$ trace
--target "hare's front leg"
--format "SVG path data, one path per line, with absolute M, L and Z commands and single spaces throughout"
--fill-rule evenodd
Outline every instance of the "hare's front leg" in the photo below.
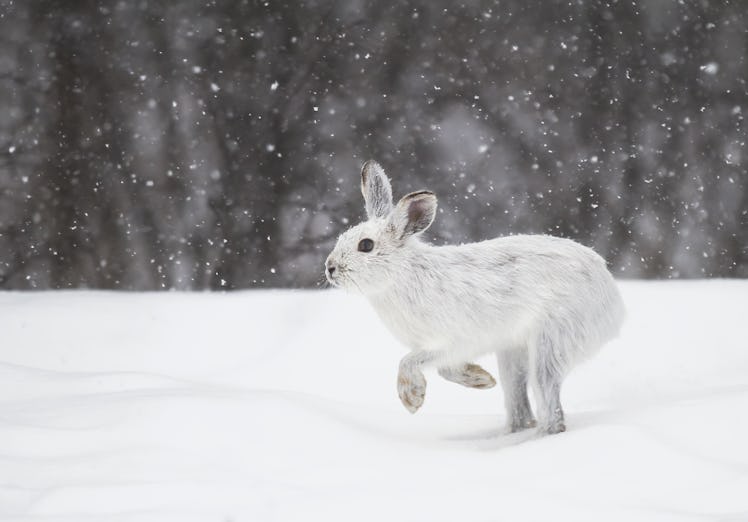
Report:
M 435 359 L 435 354 L 431 352 L 421 351 L 414 351 L 405 356 L 400 362 L 397 383 L 398 394 L 401 401 L 409 412 L 414 413 L 422 406 L 424 400 L 426 387 L 426 381 L 421 368 Z
M 528 351 L 523 348 L 504 350 L 497 352 L 499 373 L 504 395 L 504 400 L 507 413 L 507 427 L 512 433 L 536 426 L 536 423 L 530 405 L 527 392 L 528 374 Z
M 486 389 L 494 387 L 496 383 L 495 379 L 485 370 L 480 365 L 469 363 L 458 366 L 452 366 L 442 367 L 438 369 L 438 373 L 446 380 L 460 384 L 467 387 L 479 389 Z

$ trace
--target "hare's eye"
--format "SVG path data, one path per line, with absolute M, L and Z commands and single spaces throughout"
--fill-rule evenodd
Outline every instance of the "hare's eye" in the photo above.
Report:
M 358 244 L 358 250 L 362 252 L 371 252 L 374 246 L 374 242 L 370 239 L 366 238 L 361 240 Z

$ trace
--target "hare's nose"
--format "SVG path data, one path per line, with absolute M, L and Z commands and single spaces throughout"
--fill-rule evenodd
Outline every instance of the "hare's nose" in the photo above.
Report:
M 328 265 L 327 268 L 328 273 L 331 277 L 334 272 L 335 272 L 336 268 L 336 267 L 332 265 Z

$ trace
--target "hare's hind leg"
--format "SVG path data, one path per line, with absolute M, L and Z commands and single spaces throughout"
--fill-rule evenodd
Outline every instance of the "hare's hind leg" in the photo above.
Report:
M 504 396 L 504 400 L 508 418 L 507 425 L 510 432 L 515 432 L 536 426 L 536 422 L 531 409 L 527 393 L 528 373 L 528 352 L 523 347 L 510 350 L 501 350 L 497 352 L 499 374 Z
M 560 400 L 560 394 L 561 384 L 564 377 L 564 359 L 556 340 L 545 334 L 541 334 L 536 344 L 531 347 L 531 374 L 539 424 L 539 432 L 543 434 L 553 434 L 562 432 L 566 430 L 563 411 Z

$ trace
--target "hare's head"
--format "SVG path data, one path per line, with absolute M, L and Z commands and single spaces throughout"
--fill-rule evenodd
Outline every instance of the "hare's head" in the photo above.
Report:
M 435 195 L 428 191 L 413 192 L 403 197 L 397 204 L 393 204 L 391 185 L 382 167 L 374 161 L 367 161 L 363 166 L 361 174 L 361 186 L 368 220 L 349 229 L 340 236 L 335 247 L 325 262 L 325 274 L 331 284 L 367 294 L 375 293 L 387 288 L 397 276 L 408 270 L 408 255 L 412 253 L 413 244 L 419 234 L 428 228 L 434 219 L 437 205 Z

